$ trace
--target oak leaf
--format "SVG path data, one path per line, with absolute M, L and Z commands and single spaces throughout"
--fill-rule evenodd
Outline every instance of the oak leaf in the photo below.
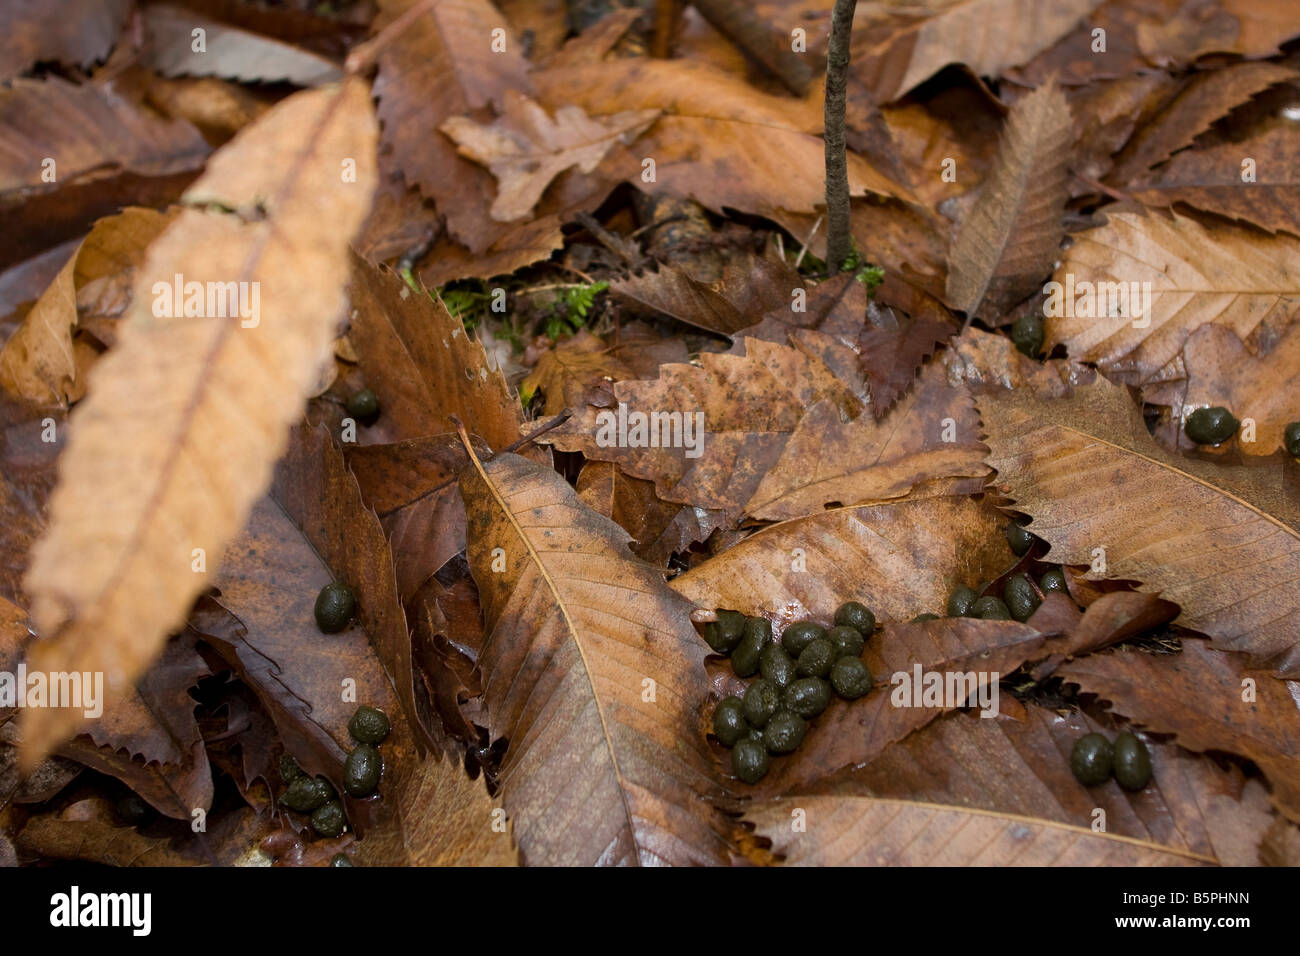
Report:
M 563 106 L 556 110 L 553 120 L 539 104 L 514 90 L 506 92 L 502 115 L 489 125 L 479 124 L 466 117 L 452 116 L 439 128 L 456 142 L 459 153 L 488 168 L 497 179 L 498 189 L 489 214 L 499 222 L 516 221 L 528 217 L 553 179 L 569 168 L 576 167 L 587 173 L 593 172 L 612 147 L 619 141 L 630 143 L 660 115 L 658 110 L 632 110 L 592 119 L 578 106 Z

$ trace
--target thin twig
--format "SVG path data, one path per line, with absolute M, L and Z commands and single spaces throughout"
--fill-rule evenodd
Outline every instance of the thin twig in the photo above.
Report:
M 829 45 L 824 106 L 824 127 L 828 232 L 826 261 L 829 272 L 833 274 L 840 271 L 851 252 L 850 202 L 845 135 L 848 67 L 850 60 L 850 38 L 857 0 L 835 0 Z
M 809 248 L 812 241 L 822 222 L 824 217 L 819 216 L 813 226 L 805 240 L 794 264 L 794 268 L 798 269 Z

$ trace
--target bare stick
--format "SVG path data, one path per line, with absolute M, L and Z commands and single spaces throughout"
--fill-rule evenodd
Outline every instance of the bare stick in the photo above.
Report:
M 827 224 L 827 267 L 831 274 L 840 272 L 851 251 L 850 203 L 845 136 L 848 73 L 851 32 L 857 0 L 835 0 L 828 51 L 824 112 Z

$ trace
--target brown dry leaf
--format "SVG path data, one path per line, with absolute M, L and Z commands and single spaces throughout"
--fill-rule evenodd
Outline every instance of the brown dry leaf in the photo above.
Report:
M 211 142 L 223 144 L 245 126 L 256 119 L 272 105 L 237 83 L 211 77 L 169 79 L 159 76 L 149 76 L 146 97 L 149 104 L 174 119 L 183 119 L 195 125 Z
M 824 145 L 821 139 L 822 103 L 816 93 L 802 100 L 762 94 L 744 80 L 698 63 L 640 57 L 540 70 L 531 75 L 541 103 L 551 110 L 574 103 L 595 118 L 628 110 L 661 110 L 665 114 L 641 140 L 638 150 L 655 161 L 655 179 L 649 182 L 636 181 L 639 188 L 694 200 L 720 213 L 724 207 L 771 217 L 780 212 L 809 213 L 824 201 Z M 918 203 L 907 188 L 890 180 L 851 152 L 848 165 L 851 193 L 857 197 L 868 192 Z
M 1054 263 L 1064 230 L 1062 218 L 1068 190 L 1067 168 L 1073 137 L 1073 120 L 1065 96 L 1050 82 L 1019 102 L 1010 112 L 993 172 L 956 234 L 950 254 L 946 299 L 955 308 L 970 314 L 998 315 L 1033 292 Z
M 1190 217 L 1126 212 L 1109 213 L 1106 224 L 1076 235 L 1053 279 L 1059 285 L 1045 304 L 1047 350 L 1064 343 L 1074 361 L 1097 363 L 1101 370 L 1135 385 L 1181 376 L 1175 364 L 1190 333 L 1211 322 L 1229 328 L 1253 350 L 1277 337 L 1300 313 L 1300 240 L 1284 235 L 1269 237 L 1246 229 L 1222 225 L 1203 225 Z M 1149 283 L 1149 311 L 1140 319 L 1137 314 L 1148 302 L 1143 283 Z
M 813 406 L 794 429 L 779 459 L 765 475 L 744 509 L 750 516 L 762 520 L 780 521 L 818 512 L 825 508 L 900 497 L 923 481 L 949 477 L 983 478 L 991 472 L 982 464 L 986 450 L 978 440 L 979 422 L 970 393 L 950 386 L 942 363 L 930 362 L 913 389 L 882 421 L 865 414 L 850 422 L 843 422 L 838 411 L 825 401 Z
M 987 179 L 994 161 L 1005 109 L 977 82 L 965 82 L 942 88 L 923 98 L 915 96 L 895 105 L 882 108 L 880 114 L 905 168 L 915 171 L 914 184 L 917 193 L 932 210 L 945 201 L 961 195 Z M 946 160 L 955 162 L 956 180 L 944 181 L 947 177 L 921 173 L 943 169 Z
M 597 512 L 613 520 L 631 535 L 633 551 L 642 559 L 662 567 L 674 552 L 684 551 L 692 544 L 706 540 L 719 527 L 732 525 L 739 516 L 715 509 L 691 508 L 663 501 L 655 494 L 653 482 L 624 474 L 614 462 L 588 461 L 583 466 L 576 484 L 579 499 Z
M 418 763 L 408 759 L 398 772 L 383 782 L 389 815 L 382 825 L 359 843 L 353 857 L 363 866 L 517 866 L 519 858 L 508 826 L 497 826 L 498 803 L 488 796 L 483 780 L 471 780 L 456 761 L 430 757 Z
M 812 796 L 798 795 L 750 809 L 746 816 L 762 836 L 770 839 L 784 863 L 795 866 L 877 866 L 900 865 L 927 866 L 1193 866 L 1213 864 L 1212 859 L 1137 840 L 1096 833 L 1088 827 L 1064 825 L 1008 813 L 952 807 L 910 800 L 849 796 Z M 789 834 L 791 814 L 795 808 L 804 810 L 807 833 Z
M 357 618 L 364 627 L 405 711 L 420 752 L 430 748 L 437 754 L 443 751 L 437 720 L 415 677 L 409 629 L 400 597 L 392 555 L 378 517 L 364 504 L 357 481 L 347 469 L 342 453 L 323 428 L 302 424 L 293 431 L 286 455 L 277 468 L 272 493 L 337 578 L 347 583 L 357 595 Z
M 324 57 L 273 39 L 207 18 L 187 8 L 163 4 L 152 4 L 142 10 L 145 43 L 140 62 L 164 76 L 224 77 L 250 83 L 288 82 L 300 86 L 318 86 L 340 80 L 343 74 L 337 65 Z M 203 30 L 204 50 L 195 51 L 193 37 L 194 30 Z
M 394 272 L 369 264 L 354 255 L 351 259 L 352 342 L 367 385 L 377 394 L 386 419 L 397 426 L 401 439 L 454 431 L 451 416 L 458 416 L 470 431 L 481 437 L 495 450 L 519 440 L 522 410 L 500 370 L 490 370 L 482 345 L 466 333 L 463 324 L 425 291 L 414 291 Z
M 1208 130 L 1215 121 L 1270 87 L 1297 78 L 1296 71 L 1277 64 L 1264 62 L 1240 64 L 1194 76 L 1148 125 L 1139 130 L 1117 158 L 1108 180 L 1123 186 L 1192 143 L 1198 135 Z
M 768 258 L 749 255 L 725 263 L 721 277 L 714 283 L 704 282 L 683 269 L 669 264 L 661 264 L 656 271 L 615 281 L 610 286 L 611 294 L 640 306 L 671 316 L 679 321 L 731 337 L 736 333 L 753 326 L 755 314 L 783 308 L 788 311 L 795 291 L 806 287 L 803 278 L 786 263 Z
M 210 149 L 197 130 L 186 122 L 164 120 L 141 109 L 109 85 L 76 85 L 53 76 L 44 80 L 19 79 L 0 91 L 0 141 L 5 159 L 0 164 L 0 194 L 5 194 L 0 208 L 26 199 L 31 193 L 61 190 L 81 179 L 104 177 L 107 171 L 122 171 L 147 176 L 160 176 L 195 169 L 202 164 Z M 32 157 L 49 157 L 55 161 L 53 168 Z M 58 179 L 50 182 L 51 171 Z
M 1164 19 L 1139 23 L 1135 37 L 1143 54 L 1152 62 L 1159 64 L 1186 64 L 1205 54 L 1214 52 L 1233 53 L 1253 58 L 1266 57 L 1276 53 L 1283 43 L 1300 33 L 1300 16 L 1291 0 L 1217 0 L 1211 4 L 1204 0 L 1184 0 L 1180 8 Z
M 613 385 L 618 410 L 584 407 L 569 420 L 540 439 L 564 451 L 580 451 L 589 459 L 615 461 L 627 474 L 655 481 L 657 495 L 664 500 L 714 509 L 742 507 L 752 496 L 763 476 L 780 458 L 784 447 L 806 411 L 822 401 L 850 415 L 860 414 L 863 406 L 820 360 L 798 350 L 748 337 L 738 342 L 745 354 L 702 353 L 699 364 L 661 365 L 656 381 L 627 380 Z M 677 415 L 676 436 L 662 437 L 660 425 L 670 423 L 670 418 L 656 418 L 655 445 L 650 446 L 649 414 Z M 639 440 L 633 430 L 636 415 L 646 416 Z M 619 436 L 618 417 L 623 416 L 627 435 Z
M 1081 614 L 1071 599 L 1059 594 L 1048 593 L 1041 605 L 1027 621 L 1043 631 L 1061 631 L 1063 636 L 1050 642 L 1048 648 L 1054 656 L 1035 669 L 1034 676 L 1037 681 L 1052 671 L 1063 657 L 1074 657 L 1100 649 L 1143 633 L 1173 620 L 1179 613 L 1179 606 L 1149 593 L 1133 591 L 1115 591 L 1099 596 Z
M 85 68 L 107 57 L 131 8 L 130 0 L 10 0 L 0 10 L 0 82 L 7 81 L 41 61 L 55 61 L 63 64 Z
M 499 777 L 502 797 L 525 861 L 531 865 L 724 863 L 728 858 L 727 824 L 707 799 L 721 794 L 704 737 L 687 733 L 708 690 L 703 662 L 707 649 L 690 625 L 691 606 L 666 585 L 656 569 L 631 555 L 626 531 L 584 506 L 561 475 L 507 452 L 483 464 L 476 456 L 460 478 L 470 527 L 468 555 L 489 629 L 479 660 L 491 734 L 509 741 Z
M 941 495 L 873 506 L 834 509 L 767 527 L 673 580 L 672 587 L 701 607 L 734 609 L 750 615 L 765 614 L 785 623 L 810 617 L 830 621 L 838 605 L 857 596 L 875 610 L 881 620 L 906 620 L 922 612 L 940 612 L 956 584 L 974 584 L 997 577 L 1016 561 L 1001 532 L 1006 518 L 989 505 L 966 497 Z
M 1098 723 L 1079 712 L 1063 714 L 1030 703 L 1018 717 L 1004 711 L 993 718 L 982 718 L 976 710 L 944 716 L 892 746 L 866 766 L 814 787 L 812 793 L 905 800 L 1012 814 L 1045 822 L 1092 829 L 1098 808 L 1104 812 L 1104 830 L 1111 835 L 1153 843 L 1176 852 L 1196 854 L 1226 865 L 1252 865 L 1258 862 L 1257 842 L 1275 818 L 1262 786 L 1234 767 L 1224 770 L 1205 757 L 1192 755 L 1172 744 L 1145 739 L 1155 770 L 1151 783 L 1137 794 L 1126 791 L 1112 780 L 1098 787 L 1083 787 L 1069 770 L 1069 754 L 1077 738 L 1094 731 L 1113 736 L 1115 727 Z
M 889 102 L 903 95 L 950 64 L 964 64 L 979 76 L 997 76 L 1010 67 L 1021 66 L 1069 32 L 1084 17 L 1098 7 L 1102 0 L 961 0 L 943 5 L 924 19 L 907 18 L 879 29 L 885 38 L 877 40 L 877 30 L 865 31 L 856 42 L 850 71 L 870 88 L 876 102 Z M 1007 24 L 1015 24 L 1015 29 L 1007 30 Z
M 491 174 L 458 154 L 452 141 L 435 132 L 452 116 L 472 115 L 490 104 L 502 107 L 508 90 L 530 95 L 532 86 L 519 38 L 507 35 L 505 52 L 492 51 L 492 30 L 506 27 L 506 21 L 488 0 L 438 0 L 378 53 L 379 71 L 374 84 L 385 149 L 390 149 L 407 180 L 435 202 L 451 234 L 476 255 L 489 249 L 506 231 L 485 215 L 495 193 Z M 380 14 L 371 28 L 377 33 L 421 0 L 380 0 Z
M 522 387 L 530 393 L 540 390 L 544 398 L 543 415 L 556 415 L 568 408 L 587 404 L 596 406 L 613 403 L 613 382 L 635 377 L 633 371 L 598 337 L 581 328 L 576 335 L 557 343 L 539 358 L 533 370 L 522 382 Z
M 940 356 L 948 371 L 949 380 L 954 386 L 964 384 L 976 394 L 993 389 L 1027 389 L 1043 397 L 1058 397 L 1069 390 L 1060 373 L 1067 367 L 1056 361 L 1037 362 L 1027 357 L 1016 348 L 1008 336 L 989 333 L 972 326 L 962 332 Z
M 1254 441 L 1240 441 L 1239 446 L 1245 455 L 1271 455 L 1283 446 L 1283 433 L 1288 423 L 1300 421 L 1300 325 L 1293 324 L 1265 355 L 1254 356 L 1230 329 L 1217 325 L 1202 326 L 1188 337 L 1184 350 L 1184 362 L 1187 372 L 1186 391 L 1182 401 L 1184 413 L 1198 406 L 1221 406 L 1230 408 L 1241 421 L 1249 419 L 1254 423 Z M 1194 447 L 1180 429 L 1179 440 L 1184 449 Z
M 90 283 L 129 282 L 150 243 L 176 218 L 176 213 L 161 214 L 149 209 L 129 208 L 119 215 L 100 220 L 28 313 L 21 327 L 0 347 L 0 385 L 14 395 L 35 402 L 65 402 L 70 395 L 75 371 L 72 331 L 78 323 L 77 294 Z
M 229 613 L 229 619 L 210 607 L 192 616 L 191 627 L 219 652 L 259 698 L 285 746 L 311 774 L 325 774 L 340 783 L 342 765 L 350 739 L 346 727 L 357 705 L 342 701 L 339 689 L 344 678 L 356 681 L 357 700 L 396 716 L 398 701 L 383 667 L 369 645 L 364 627 L 357 624 L 335 635 L 322 635 L 315 623 L 313 607 L 318 591 L 335 577 L 296 524 L 269 495 L 257 502 L 245 528 L 228 548 L 222 568 L 215 582 L 220 591 L 214 602 Z
M 146 836 L 133 827 L 116 825 L 106 819 L 68 820 L 51 814 L 32 817 L 18 834 L 17 843 L 20 848 L 43 858 L 84 861 L 119 867 L 170 867 L 202 865 L 199 861 L 174 849 L 170 839 Z
M 1300 703 L 1300 683 L 1276 680 L 1266 672 L 1248 669 L 1240 656 L 1214 650 L 1204 641 L 1185 637 L 1180 654 L 1151 654 L 1123 648 L 1104 654 L 1094 654 L 1063 665 L 1057 672 L 1065 681 L 1112 704 L 1114 711 L 1155 733 L 1171 733 L 1182 747 L 1198 752 L 1210 750 L 1238 754 L 1256 763 L 1271 785 L 1275 805 L 1289 818 L 1300 823 Z
M 460 154 L 488 168 L 497 179 L 498 189 L 489 214 L 500 223 L 528 218 L 552 181 L 565 170 L 575 167 L 592 174 L 616 142 L 631 143 L 660 115 L 658 110 L 631 110 L 593 120 L 578 106 L 561 106 L 551 118 L 539 104 L 517 91 L 508 90 L 500 117 L 490 124 L 480 124 L 466 117 L 452 116 L 438 128 L 456 142 Z
M 211 571 L 271 478 L 271 469 L 330 349 L 336 321 L 343 311 L 342 278 L 346 273 L 346 245 L 364 217 L 374 185 L 374 120 L 365 83 L 353 80 L 340 88 L 298 94 L 285 100 L 213 157 L 205 174 L 187 194 L 190 207 L 154 242 L 137 276 L 133 303 L 117 346 L 99 364 L 60 461 L 60 482 L 51 499 L 49 531 L 35 547 L 25 584 L 35 625 L 44 640 L 31 655 L 34 669 L 104 671 L 109 700 L 125 692 L 158 651 L 167 633 L 179 628 L 207 576 L 194 570 L 199 547 Z M 244 327 L 244 319 L 209 317 L 154 318 L 154 281 L 178 274 L 188 282 L 256 282 L 259 306 L 256 326 Z M 38 710 L 27 716 L 26 757 L 34 761 L 75 728 L 75 721 Z M 341 182 L 339 156 L 356 160 L 356 182 Z M 210 202 L 240 212 L 211 212 Z M 250 218 L 254 207 L 266 209 L 263 217 Z
M 1142 582 L 1142 590 L 1158 594 L 1183 608 L 1178 624 L 1210 635 L 1219 649 L 1247 652 L 1289 678 L 1300 675 L 1300 505 L 1285 489 L 1278 464 L 1218 465 L 1170 454 L 1152 440 L 1126 390 L 1099 377 L 1093 385 L 1077 388 L 1069 399 L 1042 400 L 1022 391 L 977 396 L 991 453 L 988 461 L 997 471 L 996 485 L 1014 500 L 1016 509 L 1032 516 L 1031 531 L 1051 544 L 1050 559 L 1066 564 L 1091 565 L 1096 547 L 1104 548 L 1106 573 L 1089 575 Z
M 1042 650 L 1045 635 L 1031 626 L 1011 621 L 986 621 L 969 618 L 948 618 L 914 623 L 890 623 L 868 640 L 863 661 L 879 685 L 867 696 L 853 702 L 835 698 L 825 712 L 812 721 L 807 739 L 793 755 L 775 760 L 767 777 L 744 792 L 769 796 L 803 792 L 817 782 L 848 767 L 859 766 L 876 758 L 887 746 L 901 740 L 952 708 L 968 705 L 978 707 L 976 700 L 992 699 L 989 688 Z M 910 698 L 907 705 L 896 703 L 891 681 L 911 683 L 917 667 L 923 673 L 971 675 L 966 696 L 927 707 Z
M 870 392 L 872 413 L 881 419 L 913 383 L 924 361 L 931 356 L 939 345 L 947 343 L 958 330 L 954 317 L 941 302 L 919 287 L 888 273 L 867 308 L 868 321 L 857 337 L 856 346 L 860 353 L 859 361 Z
M 465 462 L 463 447 L 453 433 L 388 444 L 375 444 L 348 448 L 348 466 L 354 473 L 366 504 L 378 514 L 393 554 L 399 589 L 404 603 L 410 599 L 425 581 L 465 548 L 465 511 L 455 484 L 456 474 Z M 477 445 L 481 454 L 490 455 L 490 449 L 482 442 Z
M 1147 205 L 1168 205 L 1179 202 L 1223 216 L 1248 222 L 1272 232 L 1285 231 L 1300 236 L 1300 138 L 1293 129 L 1277 126 L 1260 135 L 1241 142 L 1224 142 L 1209 148 L 1181 152 L 1141 182 L 1129 184 L 1126 192 L 1133 198 Z M 1243 181 L 1244 165 L 1248 158 L 1254 162 L 1253 181 Z

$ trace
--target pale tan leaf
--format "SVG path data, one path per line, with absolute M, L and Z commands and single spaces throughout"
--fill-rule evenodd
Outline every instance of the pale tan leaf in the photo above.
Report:
M 488 168 L 498 180 L 498 192 L 490 211 L 494 220 L 506 222 L 527 218 L 553 179 L 568 168 L 576 167 L 587 173 L 592 173 L 616 142 L 631 142 L 659 116 L 658 110 L 632 110 L 592 120 L 579 106 L 563 106 L 556 110 L 553 119 L 534 101 L 512 89 L 506 93 L 502 116 L 490 124 L 479 124 L 466 117 L 452 116 L 439 128 L 454 140 L 461 154 Z
M 1211 322 L 1229 328 L 1251 348 L 1280 334 L 1300 313 L 1300 240 L 1284 235 L 1272 237 L 1232 226 L 1207 226 L 1185 216 L 1117 212 L 1109 215 L 1106 224 L 1075 236 L 1054 277 L 1061 289 L 1045 302 L 1047 350 L 1064 343 L 1074 361 L 1095 362 L 1106 373 L 1121 374 L 1131 385 L 1180 376 L 1174 366 L 1191 332 Z M 1146 305 L 1143 284 L 1149 284 L 1149 315 L 1138 318 L 1129 292 L 1137 289 Z
M 137 275 L 132 305 L 116 347 L 98 364 L 87 399 L 78 406 L 50 505 L 50 528 L 35 548 L 24 587 L 32 600 L 32 618 L 43 641 L 33 650 L 31 665 L 39 669 L 103 671 L 109 700 L 125 692 L 158 652 L 167 634 L 179 627 L 229 541 L 241 528 L 253 503 L 269 484 L 272 464 L 285 447 L 287 431 L 327 359 L 342 309 L 348 242 L 363 220 L 374 188 L 375 127 L 367 86 L 357 79 L 337 88 L 301 93 L 282 102 L 213 157 L 205 174 L 186 195 L 190 207 L 155 241 Z M 156 282 L 167 286 L 178 273 L 186 282 L 257 283 L 259 307 L 249 317 L 155 317 Z M 45 709 L 27 714 L 25 755 L 35 760 L 75 728 L 80 714 Z M 343 157 L 356 160 L 356 182 L 345 182 L 340 173 Z M 195 570 L 196 547 L 206 554 L 207 574 Z
M 137 265 L 146 247 L 175 217 L 175 213 L 164 215 L 148 209 L 132 207 L 118 215 L 100 220 L 28 313 L 22 325 L 0 350 L 0 385 L 12 394 L 40 403 L 67 401 L 76 371 L 72 333 L 78 321 L 77 293 L 84 285 L 125 272 Z
M 1284 485 L 1278 461 L 1244 465 L 1218 465 L 1169 453 L 1152 440 L 1126 390 L 1099 377 L 1093 385 L 1076 388 L 1072 397 L 1045 401 L 1021 390 L 977 396 L 998 488 L 1014 499 L 1016 508 L 1032 516 L 1031 531 L 1051 544 L 1050 561 L 1090 566 L 1096 548 L 1104 548 L 1106 572 L 1087 576 L 1132 580 L 1182 608 L 1178 623 L 1210 635 L 1218 649 L 1244 651 L 1288 677 L 1300 676 L 1300 504 Z
M 483 464 L 476 455 L 459 480 L 469 520 L 468 556 L 489 629 L 478 659 L 492 735 L 510 741 L 500 771 L 501 794 L 526 863 L 548 865 L 723 863 L 728 856 L 727 823 L 708 802 L 722 793 L 704 737 L 690 732 L 709 687 L 703 663 L 707 648 L 690 625 L 691 605 L 666 585 L 658 571 L 630 554 L 628 533 L 584 505 L 561 475 L 506 452 Z
M 972 315 L 982 312 L 997 314 L 1027 297 L 1050 271 L 1063 235 L 1062 217 L 1067 196 L 1067 167 L 1073 138 L 1071 110 L 1063 94 L 1050 82 L 1019 102 L 1009 116 L 993 172 L 958 231 L 951 252 L 946 294 L 949 304 Z

